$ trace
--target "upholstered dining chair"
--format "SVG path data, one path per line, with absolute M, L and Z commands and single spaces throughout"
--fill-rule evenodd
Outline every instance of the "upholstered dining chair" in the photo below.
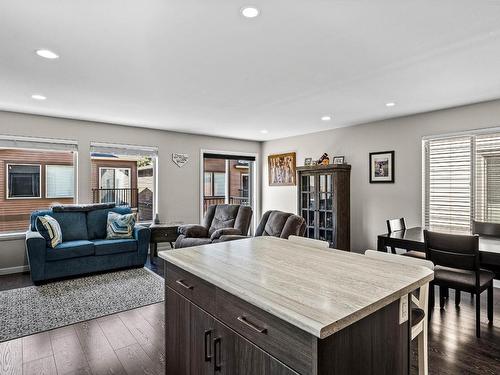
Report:
M 479 247 L 479 237 L 476 235 L 458 235 L 441 233 L 424 230 L 424 234 L 425 248 L 427 259 L 433 262 L 435 266 L 435 277 L 431 284 L 430 297 L 430 307 L 433 308 L 434 304 L 434 290 L 433 285 L 438 285 L 440 288 L 440 307 L 444 307 L 444 297 L 446 288 L 452 288 L 459 292 L 462 291 L 474 293 L 476 301 L 476 336 L 480 338 L 480 294 L 487 289 L 487 304 L 488 320 L 493 322 L 493 285 L 494 273 L 480 268 Z M 459 293 L 455 298 L 461 298 Z
M 419 288 L 418 297 L 414 294 L 411 295 L 412 306 L 411 311 L 411 340 L 418 339 L 418 367 L 419 375 L 428 375 L 428 319 L 425 317 L 429 315 L 429 300 L 428 296 L 429 290 L 429 283 Z M 373 259 L 414 266 L 422 266 L 433 270 L 435 265 L 430 261 L 416 258 L 406 257 L 402 257 L 398 255 L 370 250 L 366 250 L 365 255 Z
M 306 246 L 317 248 L 329 248 L 330 245 L 329 242 L 310 238 L 293 235 L 290 235 L 288 238 L 289 241 Z

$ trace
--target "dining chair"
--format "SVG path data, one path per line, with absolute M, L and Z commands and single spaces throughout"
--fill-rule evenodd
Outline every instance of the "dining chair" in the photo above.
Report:
M 474 220 L 473 219 L 472 226 L 472 234 L 476 234 L 481 236 L 500 237 L 500 224 L 496 223 L 482 222 Z
M 412 303 L 411 314 L 411 340 L 418 339 L 418 367 L 419 375 L 428 375 L 428 319 L 425 318 L 428 314 L 428 304 L 429 282 L 418 289 L 418 297 L 413 294 L 411 296 Z M 371 250 L 366 250 L 365 255 L 370 258 L 390 262 L 401 264 L 426 267 L 433 271 L 434 267 L 432 262 L 427 260 L 409 257 L 403 257 L 398 255 Z
M 403 231 L 407 229 L 406 220 L 403 216 L 402 218 L 392 219 L 386 220 L 387 227 L 388 233 L 399 231 Z M 421 259 L 425 259 L 425 253 L 420 251 L 409 250 L 401 254 L 407 256 Z M 392 246 L 390 247 L 392 254 L 397 254 L 395 247 Z
M 480 268 L 479 247 L 479 237 L 476 235 L 461 235 L 440 233 L 424 230 L 424 238 L 426 255 L 427 259 L 433 262 L 435 275 L 434 279 L 431 283 L 430 294 L 430 309 L 434 308 L 434 285 L 440 286 L 440 307 L 444 308 L 444 289 L 452 288 L 458 291 L 462 291 L 474 293 L 476 302 L 476 336 L 480 338 L 480 294 L 487 289 L 487 305 L 488 321 L 493 322 L 493 285 L 494 273 Z
M 288 238 L 289 241 L 306 246 L 318 248 L 329 248 L 330 245 L 328 241 L 326 241 L 314 239 L 294 235 L 290 235 Z

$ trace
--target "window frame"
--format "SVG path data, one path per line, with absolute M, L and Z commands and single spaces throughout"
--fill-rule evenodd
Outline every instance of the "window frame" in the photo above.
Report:
M 26 163 L 5 163 L 6 169 L 5 173 L 6 179 L 6 199 L 9 200 L 23 200 L 42 199 L 42 165 L 40 164 Z M 39 171 L 39 196 L 37 197 L 10 197 L 9 194 L 10 193 L 9 186 L 9 173 L 10 175 L 9 167 L 12 166 L 31 166 L 38 167 Z
M 74 199 L 76 198 L 75 177 L 76 173 L 76 165 L 60 164 L 46 164 L 45 167 L 45 198 L 48 199 Z M 49 196 L 48 191 L 48 168 L 51 167 L 71 167 L 73 170 L 73 187 L 72 192 L 73 190 L 73 195 L 67 196 L 59 196 L 55 197 Z

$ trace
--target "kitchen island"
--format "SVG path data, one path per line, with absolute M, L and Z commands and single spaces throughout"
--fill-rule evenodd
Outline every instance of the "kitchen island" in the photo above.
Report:
M 272 237 L 260 237 L 242 240 L 160 252 L 159 256 L 166 261 L 165 273 L 166 291 L 166 350 L 167 374 L 287 375 L 292 374 L 409 374 L 410 324 L 408 310 L 410 293 L 433 279 L 431 270 L 370 259 L 362 255 L 338 250 L 313 248 Z

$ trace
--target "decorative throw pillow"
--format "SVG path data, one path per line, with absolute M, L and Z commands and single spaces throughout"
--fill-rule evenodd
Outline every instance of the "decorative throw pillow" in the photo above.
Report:
M 36 227 L 37 231 L 46 239 L 48 247 L 55 248 L 58 244 L 62 243 L 62 232 L 59 224 L 56 219 L 48 215 L 43 216 L 37 216 Z
M 107 234 L 106 239 L 116 239 L 133 238 L 133 231 L 135 224 L 135 214 L 120 214 L 113 212 L 109 212 L 107 220 Z

